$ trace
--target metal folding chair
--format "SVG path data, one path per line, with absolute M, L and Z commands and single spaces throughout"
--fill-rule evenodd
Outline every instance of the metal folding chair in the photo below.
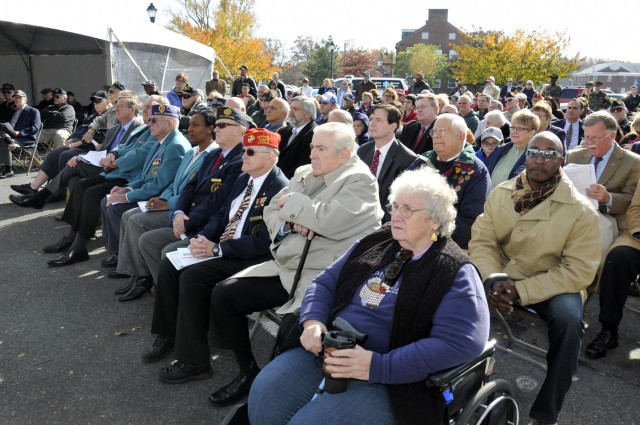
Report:
M 36 142 L 31 146 L 20 146 L 11 153 L 13 157 L 13 161 L 15 166 L 22 168 L 27 170 L 27 176 L 29 176 L 30 171 L 34 161 L 34 156 L 37 156 L 39 161 L 41 162 L 39 156 L 37 152 L 38 144 L 42 130 L 42 126 L 41 124 L 35 136 Z

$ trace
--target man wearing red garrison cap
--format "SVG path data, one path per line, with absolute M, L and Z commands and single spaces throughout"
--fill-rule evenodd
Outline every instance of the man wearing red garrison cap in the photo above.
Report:
M 275 194 L 288 185 L 288 180 L 276 165 L 278 158 L 279 135 L 260 128 L 247 130 L 243 137 L 242 173 L 237 179 L 224 209 L 210 220 L 212 231 L 206 237 L 202 233 L 190 240 L 189 249 L 194 257 L 209 259 L 177 271 L 168 258 L 163 258 L 160 264 L 151 332 L 157 336 L 153 345 L 143 353 L 142 360 L 147 363 L 161 360 L 175 348 L 175 362 L 159 370 L 159 380 L 168 383 L 180 383 L 212 377 L 207 336 L 209 324 L 209 299 L 216 284 L 249 266 L 263 262 L 271 258 L 269 248 L 271 240 L 263 219 L 263 209 Z

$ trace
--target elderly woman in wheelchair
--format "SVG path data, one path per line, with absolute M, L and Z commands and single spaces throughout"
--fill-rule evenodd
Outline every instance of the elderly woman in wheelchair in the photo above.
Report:
M 392 222 L 352 246 L 344 255 L 317 277 L 307 291 L 300 312 L 301 346 L 282 353 L 263 369 L 254 382 L 249 397 L 249 417 L 252 424 L 304 424 L 313 423 L 394 424 L 442 423 L 447 414 L 446 402 L 439 383 L 424 384 L 433 373 L 470 362 L 481 354 L 491 356 L 485 347 L 489 332 L 489 314 L 481 279 L 468 257 L 449 237 L 454 230 L 456 194 L 439 175 L 429 169 L 404 172 L 392 185 L 388 208 Z M 327 328 L 338 315 L 367 337 L 352 338 L 353 333 Z

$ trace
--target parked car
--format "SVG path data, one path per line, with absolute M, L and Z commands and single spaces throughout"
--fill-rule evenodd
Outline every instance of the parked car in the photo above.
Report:
M 379 94 L 381 95 L 383 90 L 391 86 L 395 89 L 400 89 L 407 90 L 409 86 L 407 82 L 404 78 L 384 77 L 371 77 L 371 81 L 375 83 L 378 88 Z M 352 84 L 354 89 L 362 81 L 362 77 L 354 77 L 348 74 L 347 76 L 340 78 L 335 79 L 335 86 L 338 88 L 343 80 L 348 80 Z
M 576 98 L 580 96 L 584 91 L 584 87 L 583 86 L 579 87 L 563 87 L 560 98 L 560 108 L 562 111 L 566 111 L 567 105 L 571 100 Z M 615 99 L 622 101 L 625 95 L 625 94 L 614 93 L 610 90 L 606 89 L 601 90 L 606 93 L 611 101 Z

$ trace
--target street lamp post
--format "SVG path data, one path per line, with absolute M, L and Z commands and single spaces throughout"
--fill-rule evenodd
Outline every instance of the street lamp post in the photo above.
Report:
M 333 41 L 331 36 L 329 36 L 328 45 L 329 48 L 331 52 L 330 67 L 330 73 L 331 77 L 329 78 L 333 79 L 334 77 L 334 52 L 337 47 Z
M 156 7 L 152 4 L 154 3 L 150 3 L 150 4 L 146 10 L 149 16 L 150 21 L 151 23 L 155 23 L 155 19 L 157 11 Z

